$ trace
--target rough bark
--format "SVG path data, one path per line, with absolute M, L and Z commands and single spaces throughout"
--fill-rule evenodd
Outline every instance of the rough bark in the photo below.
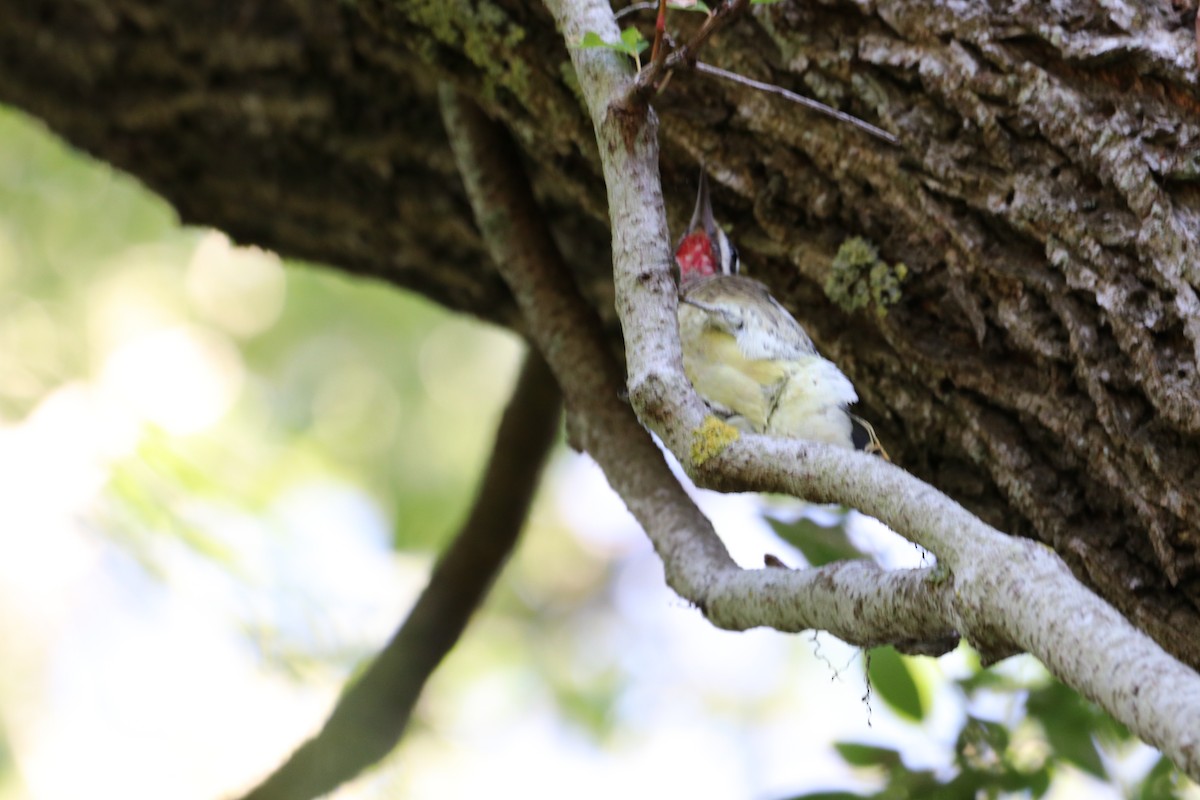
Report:
M 663 172 L 673 220 L 683 219 L 701 160 L 715 180 L 715 198 L 750 272 L 770 283 L 855 383 L 892 458 L 1004 530 L 1037 537 L 1059 550 L 1078 574 L 1166 647 L 1194 666 L 1200 665 L 1200 378 L 1196 370 L 1200 345 L 1200 110 L 1193 22 L 1170 3 L 1070 0 L 1055 3 L 792 0 L 762 8 L 708 44 L 705 60 L 817 97 L 900 135 L 898 149 L 764 95 L 695 74 L 677 74 L 654 103 L 661 117 Z M 540 4 L 501 0 L 486 3 L 280 0 L 251 4 L 6 0 L 0 34 L 0 99 L 31 111 L 75 144 L 139 177 L 174 204 L 185 221 L 214 225 L 245 241 L 415 289 L 446 305 L 508 325 L 518 325 L 512 298 L 486 258 L 438 120 L 435 81 L 448 77 L 514 131 L 577 281 L 616 337 L 603 189 L 592 135 L 561 40 Z M 887 314 L 843 311 L 824 289 L 839 245 L 854 235 L 870 239 L 887 263 L 907 263 L 909 276 Z M 677 13 L 671 24 L 690 27 L 697 19 Z
M 950 648 L 960 632 L 987 660 L 1023 650 L 1036 655 L 1055 674 L 1168 755 L 1187 775 L 1200 775 L 1200 740 L 1193 721 L 1200 715 L 1200 675 L 1170 656 L 1071 575 L 1062 559 L 1051 549 L 997 532 L 939 492 L 880 458 L 807 442 L 749 435 L 724 439 L 701 456 L 694 445 L 706 421 L 716 421 L 686 384 L 681 358 L 664 206 L 658 180 L 656 121 L 643 103 L 630 99 L 631 70 L 613 54 L 579 50 L 572 55 L 601 146 L 614 232 L 614 281 L 626 344 L 629 398 L 638 416 L 622 403 L 599 332 L 542 222 L 505 130 L 457 91 L 443 93 L 443 115 L 478 221 L 499 268 L 514 293 L 533 341 L 546 357 L 577 420 L 578 437 L 647 534 L 663 562 L 668 583 L 716 625 L 740 629 L 765 625 L 788 631 L 822 628 L 855 643 L 901 640 L 937 655 Z M 852 569 L 854 562 L 842 562 L 817 569 L 738 569 L 638 422 L 649 425 L 700 485 L 771 491 L 858 506 L 938 555 L 940 575 L 926 570 Z M 547 0 L 569 42 L 594 29 L 616 37 L 616 26 L 605 0 Z

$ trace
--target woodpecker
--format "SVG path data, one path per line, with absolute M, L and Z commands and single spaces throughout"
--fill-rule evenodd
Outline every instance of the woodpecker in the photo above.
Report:
M 742 431 L 822 442 L 846 448 L 885 454 L 870 426 L 847 410 L 858 398 L 852 383 L 832 362 L 822 357 L 801 325 L 773 298 L 764 284 L 739 274 L 738 251 L 713 218 L 706 177 L 702 172 L 695 210 L 688 228 L 676 247 L 675 256 L 680 272 L 680 297 L 678 319 L 685 371 L 696 390 L 716 414 Z

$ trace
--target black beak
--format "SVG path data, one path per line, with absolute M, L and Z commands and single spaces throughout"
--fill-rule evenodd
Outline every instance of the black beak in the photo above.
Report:
M 698 192 L 695 209 L 689 225 L 689 232 L 694 231 L 702 226 L 711 239 L 715 236 L 716 226 L 713 215 L 709 193 L 706 172 L 702 170 L 700 176 Z

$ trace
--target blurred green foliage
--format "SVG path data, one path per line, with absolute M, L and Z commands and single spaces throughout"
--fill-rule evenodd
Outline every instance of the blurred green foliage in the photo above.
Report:
M 888 705 L 908 719 L 919 722 L 925 718 L 927 704 L 905 659 L 891 647 L 883 647 L 867 652 L 867 673 L 870 685 Z
M 845 526 L 848 512 L 842 512 L 833 525 L 822 525 L 817 521 L 807 516 L 801 516 L 789 523 L 767 516 L 766 521 L 780 538 L 800 550 L 810 566 L 817 567 L 837 561 L 866 558 L 867 556 L 856 547 L 847 534 Z
M 143 243 L 160 241 L 164 234 L 178 227 L 169 207 L 104 165 L 91 163 L 44 132 L 39 124 L 16 112 L 0 107 L 0 254 L 0 419 L 20 417 L 63 381 L 84 374 L 88 368 L 83 322 L 89 292 L 113 265 L 112 258 Z
M 248 510 L 261 509 L 289 484 L 329 473 L 368 488 L 395 522 L 396 546 L 407 549 L 436 549 L 456 527 L 488 445 L 520 347 L 513 335 L 483 326 L 384 285 L 298 265 L 288 269 L 282 314 L 265 330 L 245 337 L 223 329 L 189 291 L 198 247 L 211 233 L 179 227 L 172 209 L 128 177 L 71 150 L 16 111 L 0 110 L 0 347 L 0 420 L 19 421 L 56 389 L 76 381 L 100 381 L 116 347 L 111 316 L 129 315 L 127 303 L 110 312 L 104 304 L 115 295 L 145 297 L 162 318 L 154 323 L 192 326 L 233 344 L 247 374 L 234 407 L 217 426 L 192 437 L 179 437 L 144 423 L 134 452 L 110 465 L 108 531 L 132 544 L 152 532 L 172 531 L 216 555 L 211 542 L 177 513 L 184 499 L 204 497 Z
M 949 772 L 909 768 L 898 749 L 854 742 L 837 742 L 834 748 L 848 765 L 883 776 L 883 786 L 873 794 L 821 792 L 798 795 L 793 800 L 838 800 L 857 796 L 886 800 L 960 800 L 1021 796 L 1039 798 L 1048 794 L 1056 776 L 1073 767 L 1116 786 L 1123 796 L 1161 800 L 1195 795 L 1195 787 L 1162 756 L 1148 773 L 1131 785 L 1120 783 L 1105 766 L 1136 745 L 1136 739 L 1119 723 L 1039 668 L 1016 677 L 1011 670 L 983 669 L 972 651 L 962 646 L 971 656 L 969 673 L 944 685 L 955 695 L 955 703 L 965 709 L 954 745 L 954 769 Z M 892 648 L 877 648 L 868 655 L 868 673 L 871 685 L 888 706 L 913 722 L 923 721 L 928 710 L 919 688 L 921 671 L 910 668 L 918 659 L 898 655 Z M 986 698 L 994 708 L 998 698 L 1010 711 L 1000 722 L 977 715 L 972 710 Z
M 15 793 L 16 783 L 15 766 L 7 736 L 4 727 L 0 724 L 0 797 L 11 791 Z

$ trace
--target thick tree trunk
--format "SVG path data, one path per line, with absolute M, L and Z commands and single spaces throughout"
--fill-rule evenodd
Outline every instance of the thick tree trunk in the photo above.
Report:
M 1200 667 L 1200 163 L 1200 111 L 1193 19 L 1167 1 L 1043 3 L 839 0 L 785 0 L 724 31 L 701 56 L 705 61 L 815 97 L 891 130 L 903 141 L 897 148 L 777 98 L 696 73 L 678 73 L 654 103 L 662 119 L 663 178 L 682 222 L 701 161 L 713 177 L 715 200 L 750 273 L 767 281 L 852 379 L 893 458 L 1006 531 L 1039 538 L 1059 551 L 1082 577 L 1169 650 Z M 434 86 L 447 77 L 472 94 L 515 132 L 580 286 L 615 332 L 606 214 L 595 144 L 561 40 L 540 4 L 501 0 L 486 3 L 283 0 L 163 4 L 126 1 L 6 0 L 0 31 L 0 100 L 28 109 L 75 144 L 139 177 L 175 205 L 184 221 L 220 227 L 240 240 L 414 289 L 445 305 L 520 329 L 512 299 L 484 253 L 441 129 Z M 858 235 L 874 243 L 884 261 L 909 267 L 897 301 L 883 312 L 843 310 L 828 283 L 840 244 Z M 690 28 L 699 17 L 676 12 L 671 24 Z

